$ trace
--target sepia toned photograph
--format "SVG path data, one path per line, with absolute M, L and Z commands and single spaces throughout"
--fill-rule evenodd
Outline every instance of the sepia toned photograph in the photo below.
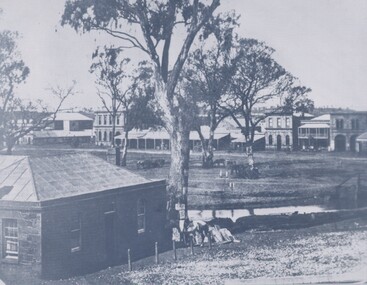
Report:
M 0 285 L 145 285 L 216 284 L 220 285 L 321 284 L 367 284 L 367 25 L 367 0 L 26 0 L 0 0 Z

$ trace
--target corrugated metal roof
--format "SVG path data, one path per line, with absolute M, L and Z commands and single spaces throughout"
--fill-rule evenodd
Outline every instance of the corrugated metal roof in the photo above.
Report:
M 24 156 L 0 156 L 0 200 L 13 201 L 22 201 L 33 202 L 37 201 L 37 197 L 34 185 L 32 174 L 29 163 L 28 157 Z
M 41 138 L 52 138 L 79 137 L 89 137 L 93 136 L 93 131 L 92 129 L 88 129 L 88 130 L 77 131 L 57 130 L 50 130 L 36 131 L 33 133 L 34 137 Z
M 70 121 L 93 121 L 93 119 L 80 113 L 70 112 L 60 112 L 56 114 L 56 116 L 55 120 Z
M 330 114 L 326 114 L 319 116 L 312 119 L 310 120 L 315 121 L 330 121 L 331 117 Z
M 356 138 L 356 141 L 366 142 L 367 140 L 367 132 L 366 132 L 364 133 L 363 133 Z
M 328 124 L 324 123 L 308 123 L 306 124 L 305 124 L 299 127 L 300 128 L 313 128 L 311 129 L 318 128 L 330 128 L 330 126 Z
M 0 200 L 23 201 L 42 201 L 68 197 L 73 196 L 136 185 L 149 182 L 151 181 L 144 178 L 125 169 L 118 167 L 90 154 L 84 153 L 76 153 L 57 156 L 41 157 L 32 157 L 0 156 Z

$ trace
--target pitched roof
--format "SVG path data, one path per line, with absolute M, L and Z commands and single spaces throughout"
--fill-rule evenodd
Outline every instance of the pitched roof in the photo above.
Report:
M 111 189 L 116 189 L 151 182 L 151 181 L 120 167 L 111 164 L 102 159 L 87 153 L 77 153 L 56 156 L 40 157 L 26 157 L 0 156 L 0 200 L 23 201 L 44 201 L 67 197 L 75 196 L 88 193 L 93 193 Z M 5 195 L 1 195 L 1 190 L 8 193 Z
M 56 116 L 55 120 L 70 121 L 93 121 L 93 119 L 87 116 L 80 113 L 74 112 L 59 112 L 61 113 L 57 113 Z
M 356 140 L 362 142 L 366 142 L 367 140 L 367 132 L 363 133 L 356 138 Z
M 315 121 L 330 121 L 330 114 L 325 114 L 320 116 L 319 116 L 312 119 L 310 120 Z
M 0 156 L 0 200 L 20 201 L 35 202 L 37 201 L 37 195 L 35 190 L 33 177 L 30 168 L 29 161 L 28 157 L 24 156 Z

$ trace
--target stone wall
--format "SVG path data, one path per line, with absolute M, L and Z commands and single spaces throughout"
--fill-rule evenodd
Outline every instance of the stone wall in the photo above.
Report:
M 33 270 L 40 273 L 41 271 L 41 215 L 40 211 L 31 210 L 1 209 L 0 212 L 0 222 L 1 236 L 0 245 L 1 259 L 2 263 L 14 265 L 24 265 L 31 266 Z M 18 228 L 19 253 L 18 260 L 9 260 L 5 258 L 3 252 L 4 248 L 3 239 L 3 219 L 16 219 Z

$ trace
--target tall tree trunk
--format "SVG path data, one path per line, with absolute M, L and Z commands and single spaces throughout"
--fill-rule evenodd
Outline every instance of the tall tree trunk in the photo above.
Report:
M 185 216 L 180 218 L 182 219 L 187 217 L 187 201 L 188 189 L 189 167 L 189 156 L 190 152 L 189 145 L 189 138 L 190 130 L 184 126 L 180 124 L 171 130 L 170 134 L 171 144 L 171 162 L 168 181 L 168 211 L 169 219 L 173 221 L 177 220 L 177 212 L 174 206 L 176 203 L 185 204 Z
M 123 142 L 121 158 L 121 166 L 126 166 L 127 158 L 128 141 L 128 130 L 125 130 L 125 133 Z

